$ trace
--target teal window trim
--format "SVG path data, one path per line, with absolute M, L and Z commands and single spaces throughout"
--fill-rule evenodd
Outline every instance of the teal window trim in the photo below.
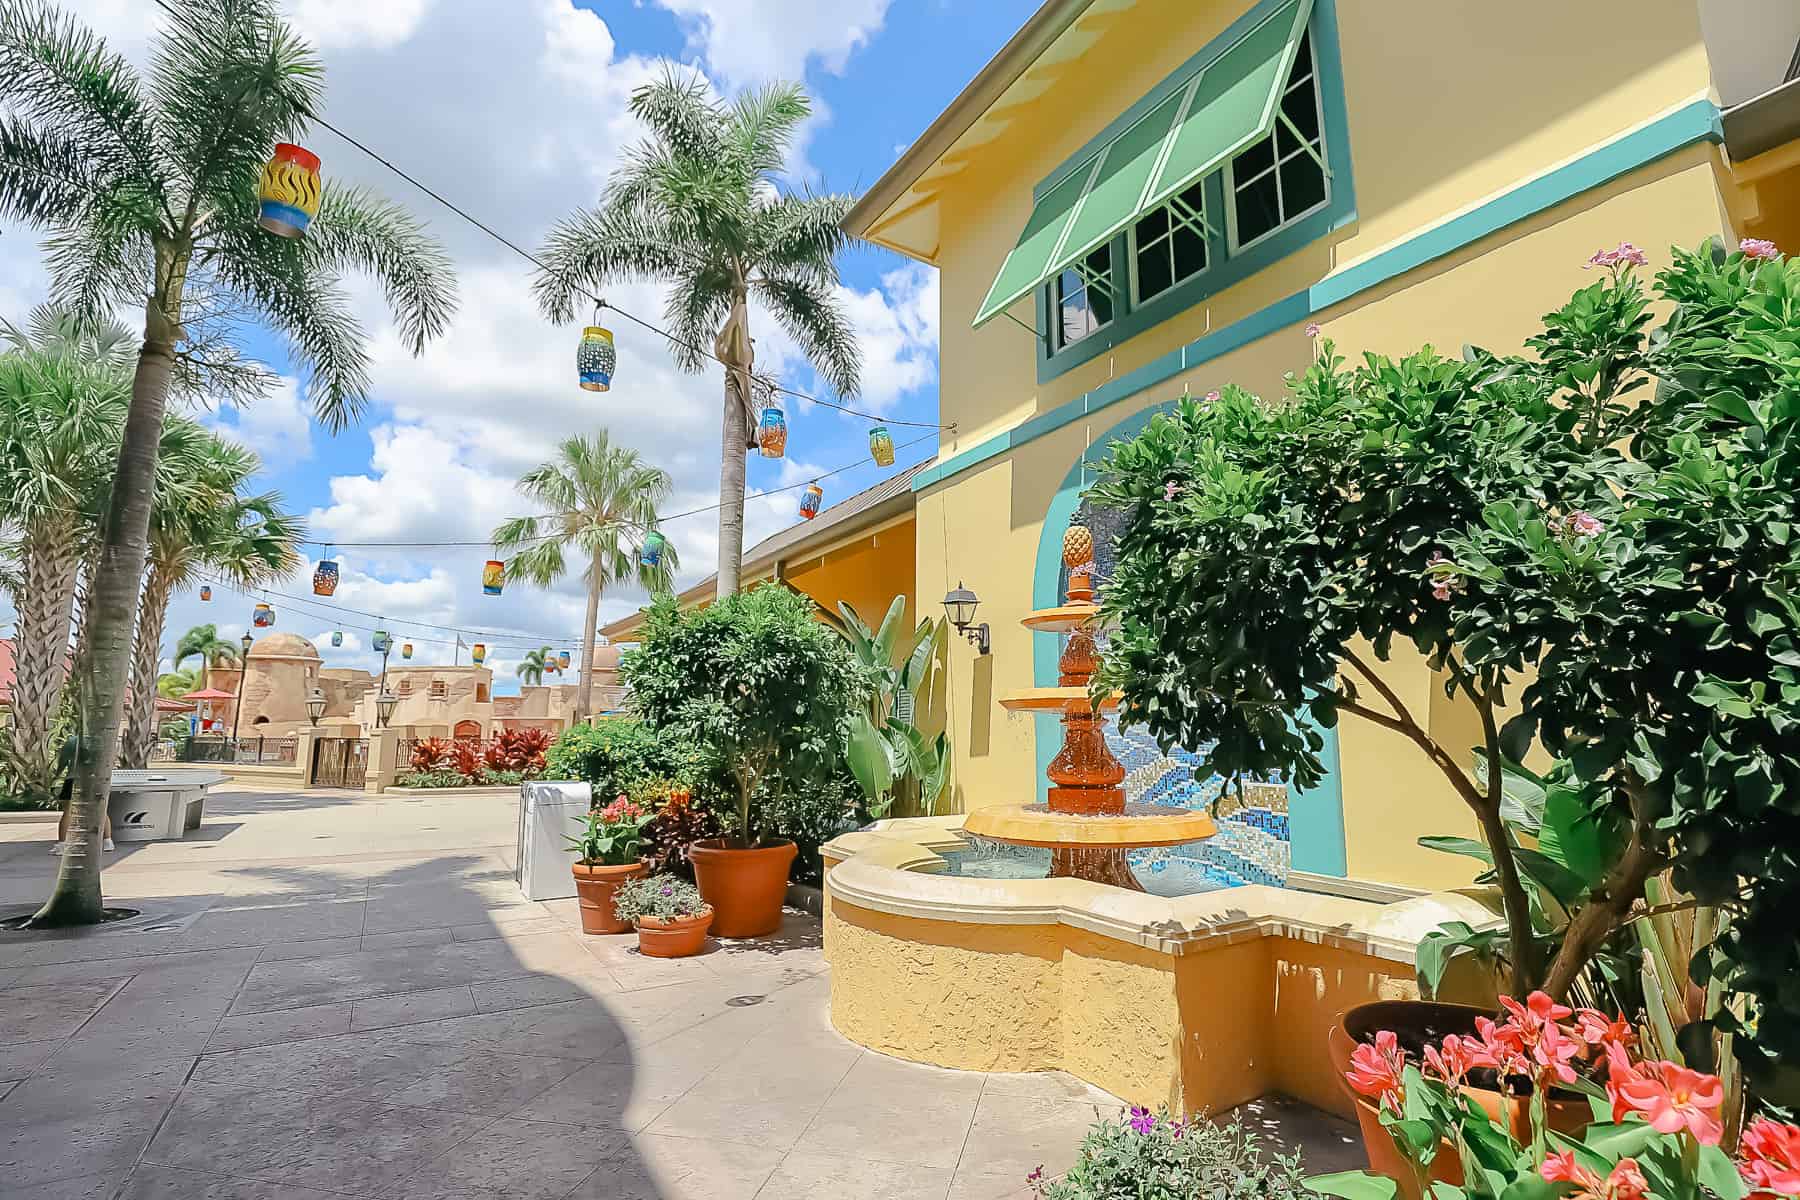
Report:
M 1336 0 L 1314 0 L 1310 23 L 1328 171 L 1328 201 L 1295 222 L 1264 235 L 1232 256 L 1227 234 L 1229 200 L 1223 184 L 1229 165 L 1205 177 L 1209 222 L 1206 269 L 1141 305 L 1132 304 L 1132 287 L 1114 286 L 1115 305 L 1111 322 L 1075 342 L 1060 347 L 1052 321 L 1056 314 L 1050 301 L 1055 280 L 1037 289 L 1037 382 L 1041 385 L 1103 354 L 1354 221 L 1357 215 L 1348 119 L 1340 55 Z M 1289 0 L 1262 0 L 1034 188 L 1034 201 L 1208 64 Z M 1129 282 L 1129 227 L 1111 241 L 1114 280 Z

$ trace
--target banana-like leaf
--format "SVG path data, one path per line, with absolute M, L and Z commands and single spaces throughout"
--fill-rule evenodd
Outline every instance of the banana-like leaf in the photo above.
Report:
M 932 759 L 930 769 L 920 773 L 920 805 L 925 812 L 935 814 L 936 803 L 945 790 L 951 763 L 951 756 L 946 733 L 939 733 L 931 749 Z
M 851 771 L 869 801 L 871 812 L 885 813 L 894 783 L 893 759 L 886 739 L 865 714 L 857 713 L 851 719 L 846 758 Z
M 857 612 L 855 608 L 846 601 L 839 601 L 837 607 L 842 618 L 851 643 L 859 658 L 866 662 L 870 659 L 865 650 L 873 641 L 874 637 L 873 633 Z
M 893 600 L 874 639 L 882 664 L 891 664 L 893 655 L 905 609 L 906 599 L 904 595 L 896 595 Z

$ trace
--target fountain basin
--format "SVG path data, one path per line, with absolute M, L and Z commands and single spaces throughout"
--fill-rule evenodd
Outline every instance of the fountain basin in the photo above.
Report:
M 1146 804 L 1127 805 L 1122 813 L 1090 815 L 1055 811 L 1042 804 L 992 806 L 967 814 L 963 828 L 968 834 L 1013 844 L 1050 848 L 1098 848 L 1121 849 L 1175 845 L 1211 838 L 1218 830 L 1211 816 L 1201 811 Z

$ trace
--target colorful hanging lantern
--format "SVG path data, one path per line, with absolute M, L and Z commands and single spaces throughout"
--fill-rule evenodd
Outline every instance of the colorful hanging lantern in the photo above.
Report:
M 583 389 L 596 392 L 607 392 L 616 366 L 617 353 L 612 334 L 608 329 L 598 326 L 589 326 L 584 329 L 577 356 L 579 382 Z
M 871 429 L 869 436 L 870 451 L 876 464 L 882 467 L 891 467 L 895 461 L 895 446 L 889 430 L 884 426 L 877 426 Z
M 258 628 L 266 628 L 275 625 L 275 612 L 268 603 L 256 603 L 253 613 L 253 625 Z
M 203 585 L 200 589 L 199 594 L 200 600 L 204 602 L 212 600 L 212 589 L 208 586 Z
M 275 147 L 274 155 L 262 170 L 258 191 L 260 208 L 259 225 L 278 236 L 294 239 L 302 237 L 319 208 L 321 195 L 320 160 L 316 155 L 297 145 L 281 143 Z
M 502 560 L 492 559 L 486 561 L 482 576 L 484 594 L 496 596 L 502 594 L 505 581 L 505 565 Z
M 571 651 L 563 650 L 557 655 L 557 662 L 559 669 L 566 669 L 571 665 L 572 659 Z
M 340 631 L 334 631 L 331 635 L 330 645 L 334 648 L 343 646 L 344 634 Z
M 763 406 L 759 418 L 757 434 L 757 445 L 764 458 L 780 458 L 784 455 L 788 432 L 784 412 L 778 404 L 768 403 Z
M 330 596 L 334 594 L 339 582 L 340 574 L 339 567 L 336 561 L 327 559 L 321 561 L 316 568 L 312 580 L 312 588 L 315 595 Z
M 644 566 L 654 568 L 660 565 L 667 539 L 659 532 L 650 530 L 645 536 L 639 555 L 640 561 Z
M 475 664 L 479 665 L 485 660 L 487 648 L 484 643 L 474 643 L 471 650 L 472 660 Z
M 409 642 L 402 644 L 402 650 L 401 655 L 404 660 L 410 660 L 413 656 L 413 644 Z
M 391 649 L 392 641 L 386 630 L 375 630 L 371 640 L 372 649 L 377 653 L 385 654 Z
M 823 494 L 822 489 L 816 483 L 807 487 L 800 502 L 799 514 L 802 518 L 810 520 L 817 516 L 820 509 Z

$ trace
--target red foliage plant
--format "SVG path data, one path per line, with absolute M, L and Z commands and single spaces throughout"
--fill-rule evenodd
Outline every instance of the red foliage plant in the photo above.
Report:
M 461 775 L 472 777 L 476 775 L 480 765 L 480 760 L 477 745 L 469 742 L 458 740 L 452 745 L 451 752 L 454 768 Z
M 501 731 L 485 753 L 484 760 L 489 769 L 500 771 L 538 772 L 544 769 L 546 752 L 552 742 L 547 731 L 535 728 Z
M 451 742 L 441 738 L 423 738 L 415 744 L 410 757 L 410 766 L 413 771 L 422 773 L 436 770 L 452 754 Z

